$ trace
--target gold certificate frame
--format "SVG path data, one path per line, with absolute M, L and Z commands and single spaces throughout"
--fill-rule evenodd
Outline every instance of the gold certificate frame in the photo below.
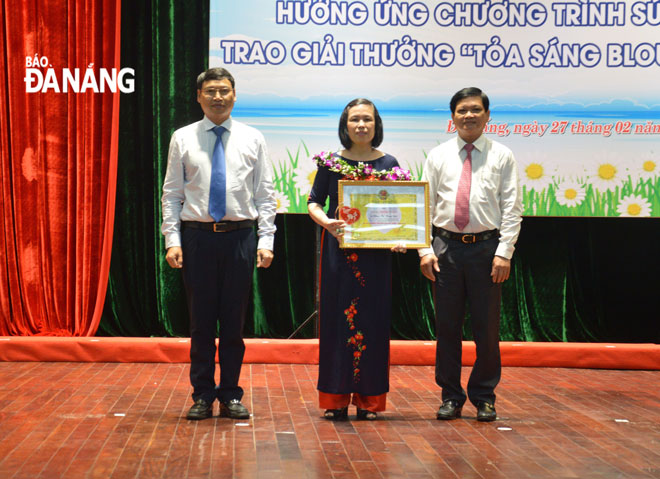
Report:
M 390 248 L 401 243 L 411 249 L 430 247 L 431 240 L 428 182 L 408 181 L 365 181 L 339 180 L 338 185 L 338 206 L 336 217 L 345 221 L 347 225 L 339 242 L 341 248 Z

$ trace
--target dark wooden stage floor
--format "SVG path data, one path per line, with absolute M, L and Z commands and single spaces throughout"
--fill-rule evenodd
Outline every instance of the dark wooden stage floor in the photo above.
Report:
M 440 396 L 431 366 L 392 366 L 389 408 L 377 422 L 353 421 L 338 423 L 324 421 L 316 404 L 316 365 L 246 364 L 240 381 L 246 391 L 244 402 L 254 415 L 249 421 L 235 421 L 218 417 L 193 423 L 183 418 L 191 403 L 187 364 L 1 362 L 0 367 L 0 478 L 269 478 L 533 478 L 660 478 L 660 371 L 635 371 L 505 367 L 498 393 L 498 422 L 477 423 L 474 408 L 466 406 L 463 419 L 443 423 L 434 419 Z

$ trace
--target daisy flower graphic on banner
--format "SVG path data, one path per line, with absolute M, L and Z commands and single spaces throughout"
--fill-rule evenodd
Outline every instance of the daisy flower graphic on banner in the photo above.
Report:
M 288 212 L 288 208 L 290 207 L 290 201 L 288 197 L 283 193 L 275 189 L 274 194 L 276 201 L 276 213 L 284 213 Z
M 641 156 L 640 159 L 635 162 L 635 169 L 633 173 L 635 175 L 639 178 L 645 180 L 654 179 L 660 175 L 660 157 L 656 156 L 651 153 L 648 153 Z
M 556 199 L 559 204 L 564 206 L 573 207 L 580 205 L 585 198 L 586 194 L 585 187 L 573 180 L 567 180 L 560 183 L 557 188 L 556 195 Z
M 620 216 L 629 217 L 649 217 L 651 214 L 651 206 L 647 199 L 639 195 L 630 195 L 623 198 L 617 207 L 617 211 Z
M 624 168 L 617 159 L 612 156 L 607 154 L 603 154 L 587 166 L 588 182 L 598 191 L 602 193 L 606 191 L 614 191 L 617 187 L 621 187 L 623 183 L 627 178 L 627 173 Z
M 533 154 L 529 160 L 523 160 L 520 164 L 520 184 L 526 186 L 529 190 L 534 189 L 537 193 L 542 191 L 548 187 L 553 181 L 553 175 L 556 169 L 556 167 L 551 166 L 550 162 L 544 156 L 546 155 L 539 155 Z
M 300 161 L 298 166 L 294 172 L 294 182 L 301 195 L 307 195 L 310 193 L 317 171 L 317 167 L 315 163 L 311 161 Z

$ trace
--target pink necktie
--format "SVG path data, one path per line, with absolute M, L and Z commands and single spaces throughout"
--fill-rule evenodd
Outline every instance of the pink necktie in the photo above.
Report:
M 471 153 L 474 148 L 473 144 L 468 143 L 464 147 L 467 153 L 463 166 L 458 186 L 456 200 L 454 223 L 461 232 L 469 222 L 469 201 L 471 185 L 472 167 L 471 161 L 472 163 Z

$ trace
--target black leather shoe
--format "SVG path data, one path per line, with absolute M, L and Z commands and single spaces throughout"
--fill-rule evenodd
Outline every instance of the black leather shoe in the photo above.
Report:
M 199 420 L 208 418 L 213 416 L 213 402 L 208 402 L 203 399 L 197 399 L 194 404 L 190 409 L 187 414 L 187 419 L 192 420 Z
M 250 416 L 248 409 L 237 399 L 233 399 L 228 402 L 220 404 L 220 417 L 228 417 L 234 419 L 248 419 Z
M 449 399 L 444 401 L 440 407 L 437 412 L 436 418 L 439 420 L 450 420 L 462 417 L 461 416 L 462 408 L 458 401 Z
M 495 421 L 497 417 L 496 411 L 493 405 L 484 401 L 480 401 L 477 406 L 477 421 L 488 422 Z

